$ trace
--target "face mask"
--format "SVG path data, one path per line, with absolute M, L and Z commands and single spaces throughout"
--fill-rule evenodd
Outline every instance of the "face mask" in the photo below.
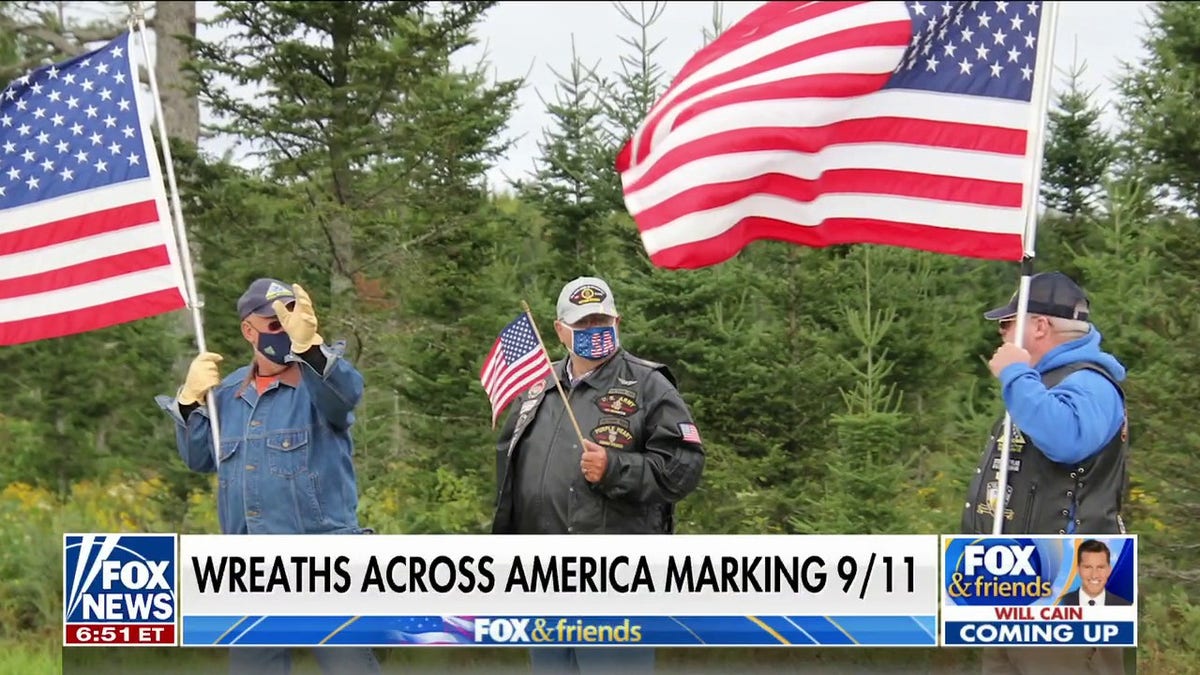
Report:
M 257 350 L 269 360 L 280 365 L 286 365 L 285 358 L 291 351 L 291 342 L 290 338 L 286 332 L 272 333 L 260 332 L 258 336 L 257 346 Z
M 601 360 L 614 353 L 619 345 L 616 333 L 615 326 L 599 326 L 583 329 L 572 329 L 573 337 L 573 352 L 582 358 L 592 360 Z

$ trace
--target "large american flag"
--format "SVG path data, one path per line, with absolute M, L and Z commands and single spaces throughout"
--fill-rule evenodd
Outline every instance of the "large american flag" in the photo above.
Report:
M 651 261 L 665 268 L 695 268 L 724 262 L 755 239 L 774 239 L 810 246 L 857 243 L 895 245 L 970 257 L 1014 260 L 1022 258 L 1025 215 L 1031 189 L 1041 102 L 1032 106 L 1043 12 L 1041 2 L 769 2 L 753 11 L 690 59 L 617 157 L 627 207 L 636 222 Z M 1047 67 L 1051 57 L 1045 48 L 1039 55 Z
M 480 379 L 492 407 L 492 423 L 493 429 L 500 414 L 514 398 L 551 374 L 551 364 L 530 320 L 528 314 L 522 313 L 502 330 L 494 342 L 481 368 Z
M 90 331 L 183 308 L 186 298 L 160 170 L 145 116 L 140 114 L 136 75 L 130 58 L 131 34 L 127 33 L 96 50 L 34 71 L 0 88 L 0 345 L 8 345 Z

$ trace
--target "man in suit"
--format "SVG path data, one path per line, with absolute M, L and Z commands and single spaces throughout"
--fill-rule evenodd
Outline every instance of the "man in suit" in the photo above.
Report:
M 1088 539 L 1081 543 L 1077 550 L 1077 565 L 1081 582 L 1080 588 L 1063 595 L 1059 604 L 1063 606 L 1131 606 L 1131 601 L 1106 590 L 1105 586 L 1111 574 L 1111 552 L 1105 543 L 1094 539 Z

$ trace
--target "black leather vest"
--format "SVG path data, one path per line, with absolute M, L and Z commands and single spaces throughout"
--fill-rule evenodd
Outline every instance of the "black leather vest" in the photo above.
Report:
M 1013 424 L 1009 458 L 1009 467 L 1002 532 L 1016 534 L 1125 534 L 1125 527 L 1120 513 L 1127 485 L 1128 427 L 1126 419 L 1121 428 L 1098 453 L 1077 465 L 1057 463 L 1046 457 L 1033 441 Z M 997 490 L 1004 419 L 1002 414 L 992 428 L 986 450 L 968 489 L 961 525 L 963 534 L 991 534 L 994 518 L 992 505 Z M 1085 368 L 1102 374 L 1116 387 L 1124 400 L 1124 391 L 1106 370 L 1094 364 L 1081 362 L 1067 365 L 1042 374 L 1042 382 L 1051 388 L 1074 372 Z

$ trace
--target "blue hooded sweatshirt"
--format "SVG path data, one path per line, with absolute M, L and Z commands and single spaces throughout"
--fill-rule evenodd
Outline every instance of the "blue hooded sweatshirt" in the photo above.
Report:
M 1020 363 L 1007 366 L 999 374 L 1003 398 L 1015 426 L 1030 437 L 1047 458 L 1062 464 L 1078 464 L 1097 453 L 1121 429 L 1125 416 L 1124 404 L 1120 392 L 1100 374 L 1089 370 L 1075 371 L 1050 390 L 1041 382 L 1039 374 L 1072 363 L 1086 361 L 1102 367 L 1119 383 L 1125 379 L 1126 369 L 1116 358 L 1100 349 L 1101 335 L 1093 325 L 1088 335 L 1057 346 L 1045 355 L 1032 367 Z

